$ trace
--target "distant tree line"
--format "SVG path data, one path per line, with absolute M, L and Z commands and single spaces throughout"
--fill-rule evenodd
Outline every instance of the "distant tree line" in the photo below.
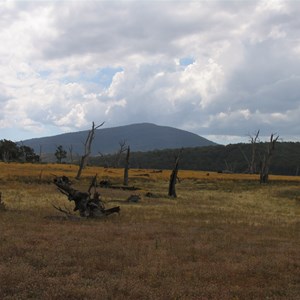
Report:
M 258 142 L 256 148 L 255 162 L 252 164 L 253 145 L 249 143 L 232 144 L 190 148 L 184 148 L 181 155 L 180 165 L 180 169 L 240 173 L 251 173 L 253 168 L 255 173 L 259 173 L 263 163 L 264 154 L 270 143 Z M 300 142 L 277 142 L 270 167 L 270 174 L 295 175 L 300 175 Z M 180 150 L 181 149 L 167 149 L 145 152 L 130 152 L 130 168 L 161 169 L 165 169 L 169 170 L 173 169 L 175 160 Z M 0 141 L 0 160 L 6 162 L 40 162 L 40 156 L 35 153 L 33 149 L 20 143 L 16 143 L 2 138 Z M 89 165 L 101 166 L 112 168 L 116 167 L 123 168 L 129 163 L 126 160 L 126 153 L 120 150 L 114 154 L 110 154 L 106 155 L 102 153 L 98 156 L 94 157 L 90 157 Z M 55 154 L 57 161 L 61 162 L 66 156 L 66 152 L 61 146 L 57 146 L 57 150 Z
M 16 143 L 9 140 L 3 139 L 1 140 L 0 141 L 0 159 L 4 162 L 39 162 L 40 160 L 40 156 L 35 153 L 33 149 L 27 146 L 23 145 L 19 145 Z
M 191 148 L 184 148 L 182 152 L 180 164 L 180 169 L 240 173 L 250 173 L 249 164 L 249 160 L 252 155 L 252 145 L 245 143 L 233 144 Z M 276 149 L 273 156 L 270 168 L 270 174 L 294 175 L 300 175 L 300 142 L 277 142 Z M 131 168 L 160 169 L 173 169 L 174 161 L 178 153 L 179 149 L 165 149 L 146 152 L 131 152 L 130 157 L 130 164 Z M 91 158 L 90 164 L 105 167 L 115 167 L 116 154 L 103 155 Z M 270 143 L 259 142 L 256 146 L 255 166 L 255 173 L 259 173 L 263 159 L 264 154 Z M 119 167 L 125 167 L 125 156 L 123 156 L 119 163 Z

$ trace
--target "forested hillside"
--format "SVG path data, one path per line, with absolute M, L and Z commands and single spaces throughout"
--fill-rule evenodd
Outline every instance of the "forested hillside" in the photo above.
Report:
M 182 154 L 182 158 L 180 162 L 180 169 L 215 171 L 225 171 L 243 173 L 249 171 L 249 163 L 251 156 L 251 144 L 231 144 L 226 146 L 221 145 L 213 146 L 190 148 L 184 148 Z M 276 145 L 274 155 L 271 162 L 270 173 L 288 175 L 300 175 L 300 143 L 286 142 L 278 142 Z M 130 164 L 131 168 L 172 169 L 175 157 L 180 149 L 166 149 L 147 152 L 131 152 Z M 124 163 L 124 157 L 118 162 L 117 155 L 107 155 L 105 156 L 92 158 L 90 162 L 96 165 L 110 167 L 123 167 Z M 268 143 L 258 143 L 257 147 L 255 163 L 257 172 L 260 166 L 260 162 L 268 146 Z

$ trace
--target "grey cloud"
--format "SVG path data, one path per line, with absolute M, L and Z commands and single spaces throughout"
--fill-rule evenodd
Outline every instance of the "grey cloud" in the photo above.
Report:
M 185 3 L 179 2 L 175 3 L 161 2 L 154 3 L 148 2 L 134 2 L 117 3 L 111 2 L 92 2 L 82 5 L 80 2 L 72 5 L 64 5 L 60 12 L 56 16 L 56 25 L 60 33 L 58 37 L 52 41 L 52 45 L 47 45 L 43 53 L 51 58 L 61 58 L 72 55 L 79 55 L 85 53 L 100 53 L 105 56 L 109 52 L 113 52 L 116 57 L 130 55 L 134 53 L 151 54 L 151 55 L 160 54 L 180 53 L 184 50 L 177 45 L 176 41 L 181 38 L 196 34 L 201 38 L 202 35 L 206 36 L 208 30 L 214 30 L 218 32 L 222 25 L 218 25 L 221 19 L 215 19 L 207 13 L 210 12 L 205 4 L 194 8 L 195 2 Z

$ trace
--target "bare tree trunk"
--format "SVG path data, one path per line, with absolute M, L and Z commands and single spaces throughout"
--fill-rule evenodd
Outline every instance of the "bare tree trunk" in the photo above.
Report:
M 240 150 L 247 163 L 248 167 L 247 171 L 250 172 L 250 162 L 247 156 L 241 147 L 239 145 L 239 150 Z
M 68 148 L 70 157 L 70 161 L 72 165 L 73 162 L 73 147 L 71 144 Z
M 101 157 L 102 159 L 103 157 L 104 164 L 104 168 L 109 168 L 110 166 L 110 164 L 107 159 L 106 156 L 99 151 L 98 152 Z
M 279 137 L 280 136 L 276 136 L 274 139 L 274 135 L 272 132 L 270 139 L 270 141 L 268 145 L 268 149 L 263 158 L 261 162 L 260 179 L 260 183 L 268 183 L 269 177 L 269 170 L 273 153 L 275 149 L 275 145 Z
M 83 156 L 81 157 L 78 172 L 76 178 L 76 179 L 80 179 L 81 174 L 84 167 L 87 165 L 89 157 L 91 153 L 91 146 L 94 138 L 95 132 L 95 130 L 102 126 L 104 123 L 104 122 L 97 126 L 96 127 L 93 121 L 92 125 L 92 129 L 89 131 L 85 144 L 85 151 Z
M 8 162 L 9 160 L 10 155 L 8 151 L 4 151 L 2 155 L 2 158 L 3 162 Z
M 168 195 L 175 198 L 177 197 L 176 190 L 176 186 L 178 171 L 180 156 L 182 151 L 181 149 L 176 158 L 174 167 L 170 176 L 169 187 Z
M 122 154 L 126 151 L 126 140 L 124 140 L 119 142 L 120 148 L 118 152 L 116 153 L 115 164 L 114 162 L 114 167 L 117 168 L 119 167 Z
M 256 145 L 258 138 L 260 130 L 258 130 L 255 136 L 256 137 L 250 136 L 251 140 L 252 148 L 252 152 L 250 166 L 249 170 L 250 174 L 252 174 L 256 173 L 256 165 L 255 161 L 256 153 Z
M 21 147 L 22 157 L 21 158 L 22 162 L 26 162 L 26 157 L 25 152 L 23 147 L 24 145 L 22 141 L 20 142 L 21 146 L 20 149 Z
M 42 162 L 42 145 L 39 145 L 39 162 Z
M 128 145 L 126 159 L 125 163 L 124 174 L 124 179 L 123 184 L 124 186 L 128 186 L 128 180 L 129 164 L 130 152 L 130 148 Z

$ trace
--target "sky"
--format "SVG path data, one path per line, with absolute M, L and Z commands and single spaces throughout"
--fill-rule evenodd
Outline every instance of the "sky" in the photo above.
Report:
M 146 122 L 175 127 L 195 133 L 221 144 L 245 142 L 259 130 L 262 138 L 267 139 L 274 132 L 284 141 L 300 141 L 300 1 L 261 0 L 257 1 L 192 1 L 153 0 L 125 1 L 24 1 L 0 0 L 0 138 L 16 141 L 82 130 L 90 129 L 93 121 L 97 124 L 105 122 L 103 128 Z

